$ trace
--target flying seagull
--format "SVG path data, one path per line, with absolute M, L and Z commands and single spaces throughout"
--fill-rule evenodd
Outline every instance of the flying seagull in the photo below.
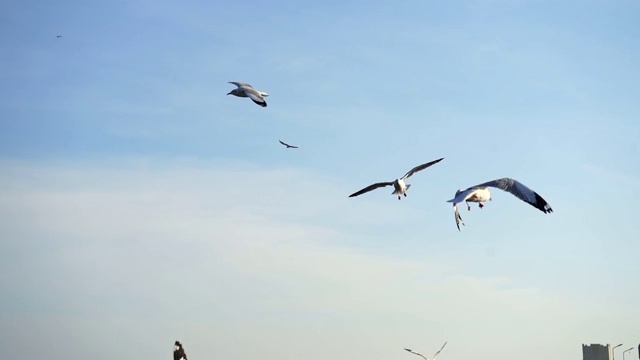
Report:
M 426 360 L 435 360 L 435 359 L 438 355 L 444 348 L 446 346 L 447 342 L 445 342 L 443 346 L 430 358 L 426 357 L 423 355 L 406 348 L 403 350 L 405 350 L 416 355 L 420 356 Z
M 270 95 L 268 93 L 259 91 L 253 88 L 250 84 L 241 82 L 229 82 L 229 83 L 238 86 L 226 95 L 233 95 L 239 97 L 248 97 L 255 103 L 263 107 L 267 106 L 266 100 L 265 102 L 264 98 Z
M 173 355 L 173 359 L 176 360 L 187 360 L 187 356 L 183 348 L 181 343 L 179 341 L 175 341 L 175 345 Z
M 298 148 L 298 146 L 296 146 L 290 145 L 280 140 L 279 139 L 280 144 L 284 145 L 285 146 L 287 147 L 285 148 Z
M 453 203 L 456 226 L 460 231 L 460 223 L 464 224 L 458 210 L 457 204 L 464 201 L 467 205 L 468 212 L 471 208 L 468 202 L 474 202 L 478 203 L 480 208 L 483 208 L 483 202 L 491 201 L 491 195 L 488 187 L 497 188 L 510 193 L 527 203 L 545 213 L 549 213 L 554 212 L 550 206 L 540 195 L 523 184 L 511 178 L 500 178 L 467 188 L 466 190 L 458 190 L 454 198 L 446 201 Z
M 350 197 L 354 197 L 365 193 L 381 187 L 385 187 L 391 185 L 395 186 L 392 195 L 397 195 L 399 200 L 401 199 L 401 195 L 407 196 L 406 193 L 411 185 L 412 184 L 405 184 L 404 180 L 408 179 L 410 177 L 415 173 L 419 171 L 423 170 L 439 162 L 445 158 L 442 158 L 414 167 L 402 177 L 393 181 L 389 182 L 381 182 L 373 184 L 348 196 Z
M 60 35 L 55 36 L 58 38 L 62 38 L 62 36 Z

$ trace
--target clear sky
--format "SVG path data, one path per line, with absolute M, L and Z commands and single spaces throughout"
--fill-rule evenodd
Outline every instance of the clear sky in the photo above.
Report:
M 640 3 L 636 1 L 470 1 L 177 1 L 155 0 L 77 1 L 24 1 L 0 2 L 0 343 L 4 359 L 170 359 L 173 342 L 180 338 L 190 359 L 253 360 L 412 360 L 405 347 L 430 355 L 448 341 L 439 359 L 581 359 L 581 343 L 626 344 L 615 353 L 640 343 L 640 241 L 637 211 L 640 180 Z M 540 193 L 555 210 L 548 215 L 497 189 L 484 209 L 461 210 L 466 226 L 458 233 L 449 200 L 456 190 L 509 175 Z M 394 180 L 415 165 L 442 157 L 444 161 L 411 177 L 408 197 L 398 201 L 387 187 L 352 199 L 348 195 L 374 182 Z M 227 81 L 244 81 L 269 94 L 266 109 L 226 93 L 235 87 Z M 286 150 L 278 139 L 301 147 Z

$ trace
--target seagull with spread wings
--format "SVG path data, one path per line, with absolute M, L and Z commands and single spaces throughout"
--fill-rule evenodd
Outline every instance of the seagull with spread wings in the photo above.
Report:
M 430 358 L 426 357 L 423 355 L 419 353 L 415 352 L 410 349 L 405 348 L 404 350 L 405 350 L 411 353 L 422 357 L 423 359 L 428 360 L 435 360 L 435 359 L 438 355 L 444 348 L 446 346 L 447 342 L 445 342 L 443 346 Z
M 264 98 L 270 95 L 265 92 L 259 91 L 252 87 L 250 84 L 242 82 L 228 82 L 237 86 L 238 87 L 227 94 L 228 95 L 233 95 L 239 97 L 248 97 L 255 103 L 266 108 L 267 104 Z
M 294 146 L 286 143 L 280 140 L 279 139 L 279 143 L 285 146 L 287 147 L 285 148 L 296 148 L 297 150 L 298 146 Z
M 412 169 L 408 172 L 402 177 L 393 181 L 387 182 L 381 182 L 373 184 L 362 189 L 348 196 L 351 197 L 355 197 L 359 195 L 363 194 L 376 189 L 382 187 L 393 185 L 394 189 L 391 195 L 397 195 L 399 200 L 401 199 L 401 195 L 407 196 L 407 192 L 411 184 L 405 184 L 405 180 L 412 176 L 415 173 L 425 169 L 439 162 L 445 158 L 441 158 L 436 160 L 423 164 L 417 166 Z
M 501 178 L 470 187 L 465 190 L 458 190 L 453 199 L 447 200 L 447 202 L 453 203 L 456 226 L 460 231 L 460 223 L 464 224 L 459 212 L 457 204 L 463 202 L 467 204 L 468 212 L 471 208 L 468 202 L 474 202 L 478 203 L 480 208 L 483 208 L 483 202 L 492 200 L 489 187 L 497 188 L 510 193 L 525 202 L 545 213 L 551 213 L 553 211 L 549 204 L 540 195 L 523 184 L 511 178 Z

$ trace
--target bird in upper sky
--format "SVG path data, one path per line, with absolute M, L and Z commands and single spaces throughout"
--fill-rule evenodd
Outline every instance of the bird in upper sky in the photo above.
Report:
M 484 208 L 483 202 L 492 200 L 489 187 L 497 188 L 510 193 L 525 202 L 545 213 L 551 213 L 553 211 L 549 204 L 540 195 L 523 184 L 511 178 L 501 178 L 470 187 L 465 190 L 458 190 L 452 199 L 446 201 L 453 203 L 456 226 L 460 231 L 460 223 L 464 224 L 459 212 L 457 204 L 465 201 L 469 212 L 471 208 L 468 202 L 475 202 L 479 204 L 479 208 Z
M 445 342 L 443 346 L 430 358 L 426 357 L 423 355 L 419 353 L 415 352 L 410 349 L 405 348 L 404 350 L 405 350 L 416 355 L 420 356 L 426 360 L 435 360 L 435 359 L 438 355 L 444 348 L 446 346 L 447 342 Z
M 290 145 L 280 140 L 279 139 L 279 143 L 285 146 L 287 147 L 285 148 L 298 148 L 298 146 L 296 146 Z
M 60 35 L 55 36 L 58 38 L 62 38 L 62 36 Z
M 187 356 L 182 345 L 179 341 L 175 341 L 175 343 L 173 355 L 173 359 L 176 360 L 187 360 Z
M 238 87 L 227 94 L 228 95 L 233 95 L 239 97 L 248 97 L 255 103 L 263 107 L 267 106 L 266 100 L 265 102 L 264 98 L 270 95 L 268 93 L 259 91 L 252 87 L 250 84 L 241 82 L 228 82 L 237 86 Z
M 373 184 L 358 191 L 348 196 L 350 197 L 354 197 L 365 193 L 381 187 L 385 187 L 390 185 L 394 185 L 394 190 L 391 195 L 397 195 L 399 201 L 401 199 L 401 195 L 407 196 L 407 192 L 411 184 L 405 184 L 405 180 L 412 176 L 415 173 L 425 169 L 439 162 L 445 158 L 441 158 L 436 160 L 423 164 L 417 166 L 412 169 L 408 172 L 402 177 L 390 182 L 381 182 Z

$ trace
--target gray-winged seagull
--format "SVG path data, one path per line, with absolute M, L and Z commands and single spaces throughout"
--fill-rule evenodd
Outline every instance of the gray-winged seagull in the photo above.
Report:
M 445 342 L 443 346 L 430 358 L 427 357 L 419 353 L 418 353 L 406 348 L 403 350 L 405 350 L 413 354 L 420 356 L 426 360 L 434 360 L 443 349 L 446 346 L 447 342 Z
M 480 208 L 483 208 L 483 202 L 491 201 L 491 195 L 488 187 L 494 187 L 510 193 L 527 203 L 531 205 L 545 213 L 549 213 L 554 212 L 550 206 L 540 195 L 523 184 L 511 178 L 500 178 L 470 187 L 465 190 L 458 190 L 454 198 L 446 201 L 453 203 L 456 226 L 460 230 L 459 224 L 464 223 L 459 213 L 457 204 L 465 201 L 469 212 L 471 208 L 468 202 L 474 202 L 478 203 Z
M 239 97 L 248 97 L 254 102 L 259 105 L 263 107 L 268 106 L 264 98 L 270 95 L 268 93 L 259 91 L 252 87 L 250 84 L 242 82 L 228 82 L 237 86 L 238 87 L 227 94 L 228 95 L 233 95 Z
M 408 172 L 402 177 L 393 181 L 389 182 L 381 182 L 373 184 L 348 196 L 350 197 L 354 197 L 365 193 L 381 187 L 385 187 L 390 185 L 394 185 L 394 190 L 391 195 L 397 195 L 399 200 L 401 199 L 401 195 L 407 196 L 406 192 L 407 192 L 411 184 L 405 184 L 404 180 L 408 179 L 412 175 L 417 172 L 425 169 L 439 162 L 445 158 L 441 158 L 436 160 L 423 164 L 417 166 L 412 169 Z

